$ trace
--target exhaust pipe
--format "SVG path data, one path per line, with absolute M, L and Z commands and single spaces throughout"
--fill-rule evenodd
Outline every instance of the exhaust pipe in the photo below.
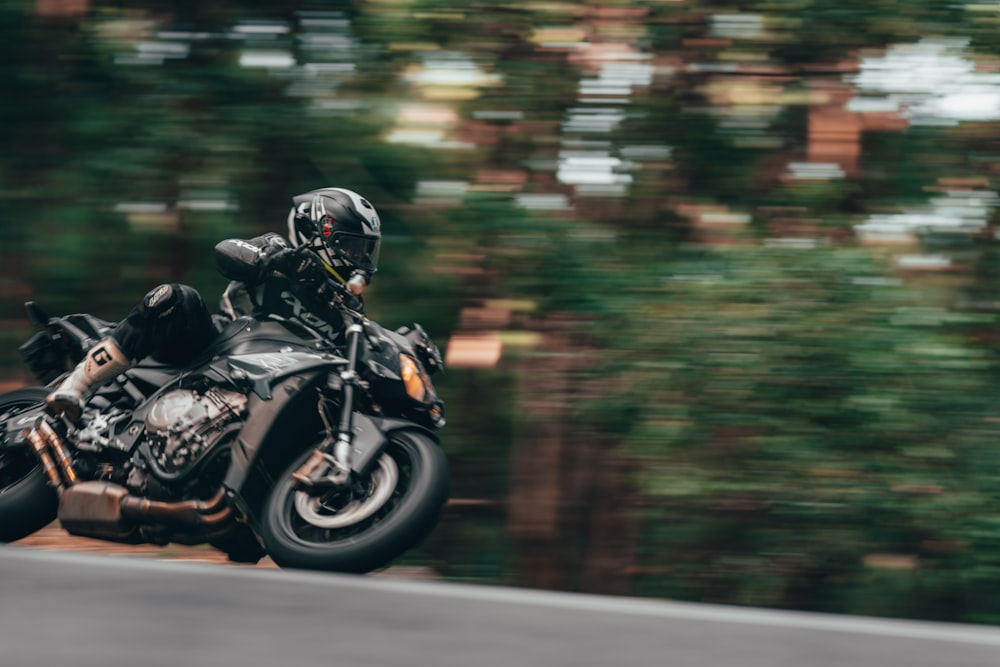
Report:
M 209 534 L 227 526 L 234 517 L 233 509 L 226 504 L 225 491 L 223 487 L 209 500 L 189 500 L 172 503 L 152 500 L 132 495 L 123 486 L 103 481 L 84 481 L 65 489 L 60 498 L 58 518 L 62 527 L 71 534 L 133 543 L 145 541 L 140 534 L 140 526 L 152 524 L 162 524 L 179 528 L 193 528 Z
M 31 444 L 42 466 L 52 485 L 60 495 L 68 487 L 78 483 L 78 476 L 73 466 L 69 451 L 51 425 L 42 417 L 38 417 L 30 430 L 24 431 L 24 436 Z
M 226 504 L 225 490 L 221 486 L 217 493 L 209 500 L 191 500 L 175 502 L 155 501 L 130 495 L 123 498 L 120 506 L 122 516 L 141 522 L 156 522 L 189 526 L 211 527 L 219 525 L 231 518 L 233 513 L 232 508 Z

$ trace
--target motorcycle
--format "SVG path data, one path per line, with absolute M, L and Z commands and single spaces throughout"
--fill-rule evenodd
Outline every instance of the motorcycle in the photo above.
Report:
M 84 313 L 49 318 L 34 301 L 26 304 L 30 321 L 43 329 L 21 347 L 22 355 L 42 385 L 14 390 L 0 396 L 0 542 L 17 541 L 56 520 L 69 534 L 131 544 L 210 544 L 236 562 L 253 563 L 267 555 L 280 567 L 363 573 L 384 567 L 420 542 L 435 527 L 448 494 L 448 465 L 435 432 L 445 424 L 444 407 L 429 376 L 444 369 L 441 353 L 418 324 L 391 332 L 346 306 L 346 290 L 332 302 L 347 316 L 346 343 L 337 346 L 308 325 L 270 317 L 240 317 L 225 324 L 215 340 L 193 364 L 177 369 L 148 358 L 92 393 L 77 423 L 45 414 L 45 396 L 114 324 Z

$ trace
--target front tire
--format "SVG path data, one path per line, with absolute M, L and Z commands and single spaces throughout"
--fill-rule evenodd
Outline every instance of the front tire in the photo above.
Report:
M 341 490 L 327 498 L 312 498 L 294 487 L 292 475 L 312 453 L 311 448 L 282 474 L 265 504 L 262 520 L 262 537 L 268 553 L 279 567 L 359 573 L 369 572 L 386 565 L 422 540 L 435 525 L 448 494 L 448 466 L 443 452 L 428 436 L 415 432 L 394 432 L 374 471 L 365 479 L 356 481 L 350 498 Z
M 55 520 L 58 508 L 58 497 L 48 481 L 32 449 L 26 446 L 17 448 L 0 450 L 0 543 L 12 542 L 30 535 Z M 32 387 L 13 391 L 0 396 L 0 423 L 19 413 L 43 404 L 49 392 L 43 387 Z M 8 434 L 0 432 L 0 438 L 6 438 Z

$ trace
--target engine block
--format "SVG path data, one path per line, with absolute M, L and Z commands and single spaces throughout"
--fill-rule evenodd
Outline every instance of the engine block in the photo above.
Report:
M 230 424 L 244 417 L 248 398 L 244 394 L 215 387 L 203 393 L 181 389 L 168 392 L 156 400 L 146 417 L 146 439 L 155 460 L 154 469 L 171 476 L 182 475 L 199 461 L 217 442 Z

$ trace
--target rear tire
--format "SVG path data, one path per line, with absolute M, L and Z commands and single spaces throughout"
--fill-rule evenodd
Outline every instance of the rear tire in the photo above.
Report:
M 448 466 L 443 452 L 426 434 L 405 431 L 392 433 L 382 459 L 371 475 L 355 486 L 365 492 L 354 494 L 350 502 L 340 497 L 341 515 L 337 511 L 333 500 L 311 501 L 321 509 L 303 512 L 304 494 L 293 486 L 292 475 L 312 453 L 312 447 L 282 474 L 265 504 L 262 520 L 262 537 L 268 553 L 279 567 L 359 573 L 368 572 L 385 566 L 421 541 L 435 525 L 448 494 Z M 358 516 L 357 521 L 346 525 L 338 525 L 338 517 Z M 374 499 L 378 507 L 367 506 Z
M 16 541 L 37 531 L 55 520 L 58 508 L 58 499 L 32 449 L 26 446 L 12 450 L 0 449 L 0 543 Z M 49 391 L 41 387 L 30 387 L 13 391 L 0 396 L 0 415 L 13 416 L 21 411 L 39 406 L 44 403 Z M 0 438 L 5 438 L 7 433 L 0 433 Z

